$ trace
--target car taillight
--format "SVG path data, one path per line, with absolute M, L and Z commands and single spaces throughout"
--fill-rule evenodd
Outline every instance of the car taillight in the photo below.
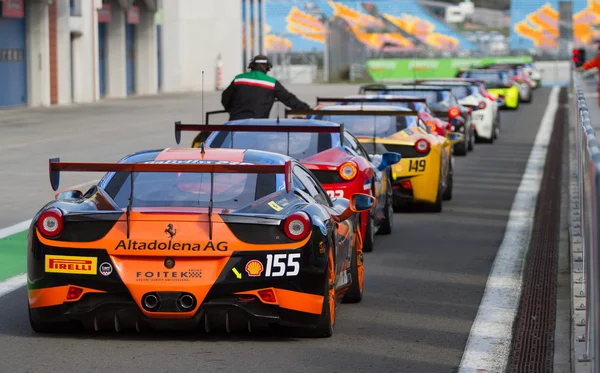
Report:
M 357 166 L 352 162 L 345 162 L 339 169 L 339 174 L 341 178 L 347 181 L 351 180 L 355 177 L 356 177 L 358 170 L 357 171 Z
M 429 121 L 425 123 L 430 130 L 430 132 L 434 132 L 435 130 L 437 133 L 437 126 L 434 121 Z
M 37 226 L 43 235 L 51 237 L 57 236 L 62 230 L 63 226 L 63 222 L 62 213 L 59 209 L 51 208 L 43 213 L 40 217 L 37 222 Z
M 284 231 L 287 237 L 293 240 L 299 241 L 307 237 L 310 232 L 310 220 L 307 214 L 303 212 L 297 212 L 287 217 L 284 222 Z
M 455 118 L 459 116 L 460 114 L 460 109 L 457 107 L 451 107 L 448 111 L 450 118 Z
M 276 302 L 276 298 L 274 293 L 272 289 L 263 289 L 265 290 L 260 290 L 259 289 L 258 294 L 263 301 L 267 303 L 274 303 Z
M 427 140 L 423 139 L 419 139 L 415 144 L 415 149 L 420 153 L 426 153 L 430 148 L 430 144 Z
M 79 298 L 83 292 L 83 289 L 78 287 L 71 286 L 68 288 L 67 299 L 68 300 L 75 300 Z
M 481 110 L 486 108 L 486 106 L 487 106 L 485 101 L 481 101 L 478 106 L 478 110 L 479 109 Z

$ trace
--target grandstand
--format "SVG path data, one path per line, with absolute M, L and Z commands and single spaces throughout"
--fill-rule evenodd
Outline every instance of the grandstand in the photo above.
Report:
M 440 51 L 474 51 L 479 49 L 477 45 L 471 42 L 440 20 L 432 16 L 414 0 L 373 0 L 369 1 L 341 0 L 318 0 L 314 1 L 298 0 L 268 0 L 266 7 L 266 20 L 270 31 L 267 36 L 267 49 L 273 51 L 282 49 L 293 52 L 323 51 L 324 47 L 324 20 L 336 16 L 344 19 L 350 26 L 350 32 L 368 48 L 376 51 L 385 45 L 408 51 L 420 47 Z

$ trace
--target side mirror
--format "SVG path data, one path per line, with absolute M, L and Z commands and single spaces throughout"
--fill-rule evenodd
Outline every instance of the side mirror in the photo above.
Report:
M 448 136 L 448 138 L 449 142 L 453 145 L 459 142 L 463 141 L 464 137 L 465 136 L 461 134 L 456 132 L 451 132 Z
M 373 196 L 366 194 L 358 193 L 354 193 L 351 197 L 349 201 L 349 207 L 340 214 L 336 216 L 336 220 L 339 222 L 346 220 L 354 214 L 358 212 L 366 211 L 374 208 L 376 204 L 376 200 Z
M 81 199 L 83 196 L 83 192 L 79 190 L 68 190 L 70 191 L 66 191 L 55 194 L 55 198 L 56 200 L 65 201 L 75 201 Z
M 382 158 L 381 162 L 378 167 L 378 171 L 382 171 L 388 167 L 400 162 L 402 156 L 398 153 L 392 152 L 387 152 L 382 154 Z

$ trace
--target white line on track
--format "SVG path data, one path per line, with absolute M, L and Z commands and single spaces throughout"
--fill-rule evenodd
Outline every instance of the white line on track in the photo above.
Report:
M 536 203 L 545 164 L 548 144 L 552 133 L 554 120 L 558 104 L 559 87 L 554 87 L 550 94 L 549 101 L 537 133 L 523 177 L 512 206 L 504 237 L 495 259 L 477 315 L 471 329 L 458 373 L 504 372 L 511 352 L 512 333 L 521 295 L 524 260 L 528 251 L 534 220 Z
M 21 274 L 0 282 L 0 297 L 1 297 L 17 289 L 25 284 L 26 280 L 26 274 Z M 0 239 L 22 232 L 28 229 L 30 225 L 32 220 L 30 219 L 6 228 L 0 229 Z M 92 180 L 90 181 L 74 185 L 66 189 L 68 190 L 77 189 L 97 182 L 100 180 Z

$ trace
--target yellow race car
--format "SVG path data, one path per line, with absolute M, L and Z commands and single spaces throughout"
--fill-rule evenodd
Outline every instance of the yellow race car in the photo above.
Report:
M 434 212 L 442 212 L 442 200 L 452 199 L 453 179 L 453 167 L 452 145 L 463 140 L 463 136 L 458 133 L 452 133 L 447 137 L 438 135 L 434 130 L 433 134 L 416 112 L 403 107 L 360 104 L 355 105 L 332 105 L 316 110 L 297 112 L 299 114 L 312 115 L 311 119 L 319 119 L 343 124 L 360 142 L 363 149 L 372 156 L 386 152 L 396 152 L 402 155 L 401 161 L 391 167 L 395 210 L 408 203 L 423 203 Z M 296 112 L 292 110 L 289 114 Z

